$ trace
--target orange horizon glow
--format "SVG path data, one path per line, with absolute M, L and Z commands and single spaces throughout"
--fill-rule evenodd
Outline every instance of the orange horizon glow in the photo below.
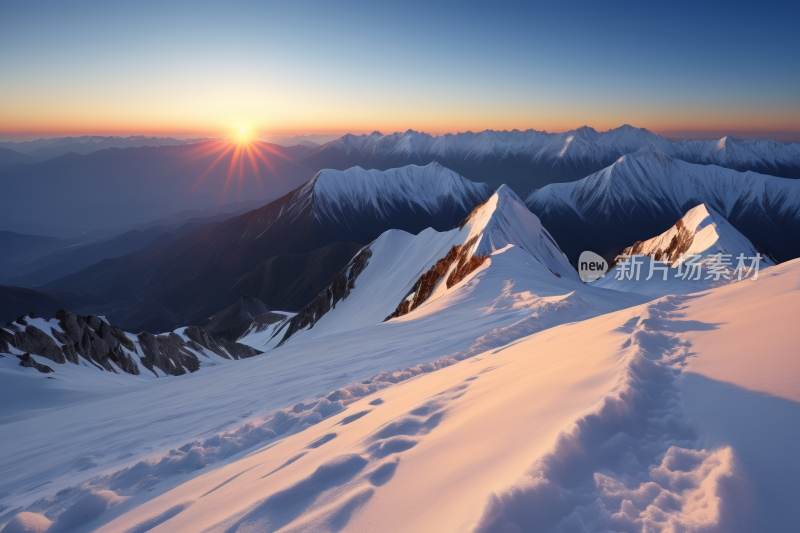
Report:
M 88 105 L 78 102 L 53 102 L 43 105 L 21 105 L 0 110 L 0 135 L 77 135 L 145 134 L 161 136 L 177 134 L 194 137 L 240 137 L 244 127 L 248 137 L 314 134 L 325 135 L 402 132 L 411 129 L 435 135 L 470 131 L 528 129 L 552 132 L 564 132 L 587 125 L 601 132 L 627 124 L 657 132 L 718 131 L 795 132 L 800 130 L 800 109 L 763 105 L 748 107 L 690 105 L 653 107 L 648 106 L 600 105 L 590 102 L 569 106 L 558 103 L 529 102 L 521 107 L 497 105 L 472 107 L 462 102 L 441 102 L 436 107 L 430 102 L 405 101 L 389 107 L 382 101 L 336 102 L 325 99 L 301 102 L 291 95 L 262 99 L 247 94 L 231 108 L 223 101 L 190 98 L 170 107 L 161 102 L 148 106 L 137 103 L 122 109 L 115 100 Z
M 412 130 L 433 135 L 455 134 L 469 131 L 476 132 L 487 130 L 504 131 L 521 130 L 533 130 L 557 133 L 569 131 L 585 126 L 591 127 L 598 131 L 606 131 L 627 124 L 659 134 L 719 131 L 746 131 L 754 133 L 793 133 L 800 132 L 800 125 L 789 126 L 781 124 L 776 126 L 740 124 L 720 125 L 709 124 L 689 127 L 672 124 L 662 126 L 645 124 L 633 121 L 618 121 L 612 124 L 604 125 L 588 122 L 577 122 L 572 125 L 543 125 L 539 124 L 517 125 L 481 125 L 461 127 L 440 127 L 430 128 L 414 125 L 379 127 L 359 126 L 355 127 L 260 130 L 257 134 L 251 132 L 231 134 L 225 130 L 183 128 L 179 127 L 148 128 L 126 127 L 79 127 L 39 128 L 35 127 L 19 128 L 0 127 L 0 135 L 85 136 L 111 136 L 206 137 L 215 139 L 224 138 L 239 139 L 246 135 L 250 138 L 315 135 L 369 134 L 377 130 L 385 135 Z
M 630 118 L 593 120 L 504 120 L 500 116 L 496 121 L 489 118 L 472 121 L 463 117 L 454 121 L 393 121 L 379 120 L 372 124 L 359 121 L 348 124 L 289 124 L 260 127 L 200 126 L 177 123 L 148 125 L 138 122 L 100 123 L 51 123 L 28 121 L 23 124 L 5 120 L 0 127 L 0 135 L 51 135 L 55 136 L 84 135 L 130 135 L 229 138 L 238 139 L 277 136 L 367 134 L 377 130 L 385 135 L 410 129 L 434 135 L 471 131 L 476 132 L 486 130 L 534 130 L 551 132 L 565 132 L 587 125 L 599 131 L 605 131 L 627 124 L 661 134 L 673 132 L 744 131 L 767 134 L 774 132 L 794 133 L 800 131 L 800 123 L 790 116 L 769 122 L 764 121 L 762 115 L 761 120 L 711 120 L 699 123 L 695 120 L 676 120 L 665 121 Z

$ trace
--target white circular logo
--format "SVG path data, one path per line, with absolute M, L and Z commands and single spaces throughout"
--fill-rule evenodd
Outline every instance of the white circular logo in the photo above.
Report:
M 584 251 L 580 256 L 578 266 L 579 275 L 582 281 L 587 282 L 593 281 L 604 276 L 608 268 L 608 263 L 599 255 L 590 251 Z

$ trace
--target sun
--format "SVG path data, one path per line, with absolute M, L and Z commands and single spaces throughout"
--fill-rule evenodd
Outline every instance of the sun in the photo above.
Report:
M 248 136 L 247 129 L 244 127 L 240 127 L 239 130 L 239 140 L 242 141 L 246 141 L 248 140 Z

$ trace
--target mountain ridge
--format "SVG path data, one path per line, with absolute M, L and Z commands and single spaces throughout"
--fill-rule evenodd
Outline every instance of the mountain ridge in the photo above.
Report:
M 673 141 L 642 128 L 627 125 L 601 132 L 587 126 L 561 133 L 532 130 L 488 130 L 453 134 L 433 135 L 412 130 L 385 135 L 378 132 L 358 136 L 350 134 L 308 151 L 299 161 L 311 168 L 331 168 L 340 169 L 358 166 L 382 170 L 413 164 L 424 164 L 435 161 L 473 180 L 483 181 L 495 188 L 504 183 L 515 189 L 523 191 L 553 183 L 577 180 L 608 166 L 620 157 L 652 144 L 671 156 L 694 164 L 714 164 L 742 171 L 750 170 L 782 177 L 800 178 L 800 145 L 779 143 L 769 140 L 741 140 L 729 136 L 717 141 Z
M 575 182 L 552 184 L 531 192 L 524 199 L 526 204 L 550 229 L 573 261 L 583 250 L 593 250 L 601 254 L 618 251 L 634 242 L 645 240 L 666 231 L 691 208 L 704 203 L 723 216 L 755 245 L 781 262 L 800 256 L 800 246 L 792 237 L 800 228 L 800 181 L 748 172 L 741 172 L 713 165 L 695 165 L 669 156 L 652 144 L 632 154 L 623 156 L 606 168 Z

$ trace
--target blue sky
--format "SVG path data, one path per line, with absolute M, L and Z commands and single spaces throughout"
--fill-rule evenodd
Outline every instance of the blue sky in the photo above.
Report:
M 553 3 L 509 2 L 390 2 L 60 3 L 6 2 L 0 6 L 0 73 L 0 116 L 3 132 L 170 132 L 215 133 L 242 125 L 265 132 L 297 133 L 419 129 L 436 133 L 472 129 L 534 128 L 555 131 L 587 124 L 604 130 L 627 122 L 656 131 L 800 131 L 800 46 L 795 32 L 800 3 L 689 3 L 593 2 Z

